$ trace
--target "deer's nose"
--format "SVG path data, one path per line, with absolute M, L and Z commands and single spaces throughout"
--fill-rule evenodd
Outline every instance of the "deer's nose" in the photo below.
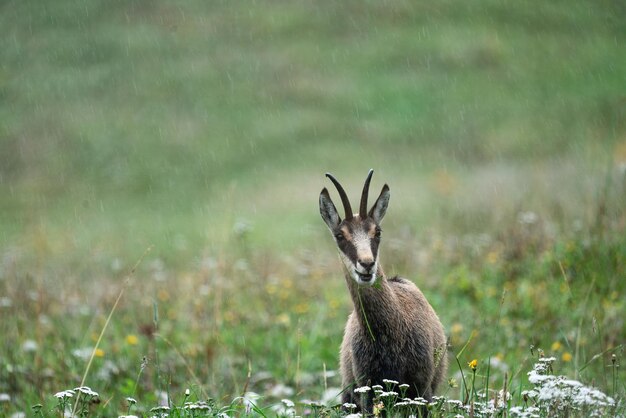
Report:
M 367 272 L 371 272 L 371 271 L 375 264 L 375 261 L 373 260 L 359 260 L 358 262 Z

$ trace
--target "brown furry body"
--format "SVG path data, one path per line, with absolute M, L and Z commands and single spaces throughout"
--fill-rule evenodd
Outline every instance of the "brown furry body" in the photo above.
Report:
M 372 411 L 372 391 L 363 397 L 353 392 L 355 387 L 378 385 L 386 386 L 382 379 L 393 380 L 410 386 L 404 395 L 410 398 L 422 397 L 429 401 L 447 372 L 446 339 L 440 320 L 419 289 L 411 282 L 402 278 L 386 278 L 378 262 L 378 256 L 382 230 L 380 224 L 386 212 L 390 196 L 389 187 L 385 184 L 371 209 L 367 210 L 369 185 L 374 170 L 369 170 L 363 189 L 358 216 L 353 213 L 347 194 L 336 178 L 329 173 L 325 174 L 335 185 L 343 203 L 346 219 L 341 219 L 326 187 L 320 192 L 319 203 L 321 216 L 335 239 L 344 268 L 345 278 L 355 308 L 348 320 L 341 349 L 340 364 L 344 390 L 343 401 L 356 404 L 364 411 Z
M 412 398 L 420 396 L 429 401 L 447 372 L 446 339 L 443 328 L 436 314 L 419 289 L 410 281 L 397 277 L 386 279 L 381 270 L 379 285 L 371 287 L 358 286 L 350 276 L 346 279 L 354 305 L 354 309 L 347 322 L 341 347 L 340 366 L 344 390 L 343 401 L 356 404 L 363 410 L 372 411 L 372 392 L 363 397 L 353 392 L 354 388 L 366 385 L 383 385 L 383 379 L 390 379 L 411 385 L 405 396 Z

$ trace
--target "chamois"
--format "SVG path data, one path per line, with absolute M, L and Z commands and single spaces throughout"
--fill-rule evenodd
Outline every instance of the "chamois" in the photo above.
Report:
M 374 205 L 367 211 L 368 192 L 373 170 L 369 170 L 362 192 L 358 216 L 353 214 L 348 197 L 339 182 L 330 173 L 325 174 L 336 187 L 344 206 L 345 218 L 341 219 L 327 189 L 322 190 L 319 199 L 321 216 L 330 230 L 338 247 L 340 257 L 343 263 L 345 277 L 354 308 L 347 321 L 340 351 L 340 368 L 344 390 L 342 402 L 356 404 L 362 410 L 371 412 L 373 396 L 371 391 L 364 397 L 354 393 L 354 388 L 366 385 L 384 385 L 383 378 L 411 385 L 405 396 L 412 398 L 420 396 L 429 401 L 446 375 L 447 367 L 446 347 L 447 343 L 443 327 L 437 315 L 422 293 L 415 284 L 401 277 L 386 278 L 378 260 L 381 231 L 380 224 L 386 212 L 390 196 L 389 187 L 385 184 Z

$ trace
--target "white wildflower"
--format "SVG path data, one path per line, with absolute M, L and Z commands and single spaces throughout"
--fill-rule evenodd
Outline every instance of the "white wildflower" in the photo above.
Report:
M 525 211 L 527 212 L 522 212 L 518 214 L 518 222 L 522 224 L 530 225 L 534 224 L 539 220 L 539 216 L 535 213 L 531 211 Z
M 521 395 L 527 397 L 531 399 L 535 399 L 538 397 L 538 393 L 536 390 L 532 389 L 530 390 L 525 390 L 521 392 Z
M 272 409 L 277 416 L 295 416 L 295 406 L 294 402 L 288 399 L 282 399 L 280 403 L 273 406 L 272 405 Z
M 156 406 L 158 407 L 151 408 L 150 412 L 161 413 L 165 413 L 169 411 L 171 409 L 167 406 Z
M 355 393 L 366 393 L 370 391 L 372 389 L 368 386 L 363 386 L 355 389 L 354 390 Z
M 10 402 L 11 400 L 11 396 L 9 394 L 5 393 L 0 393 L 0 402 Z
M 459 400 L 454 399 L 451 399 L 447 400 L 447 403 L 454 407 L 460 407 L 464 404 Z
M 341 406 L 345 409 L 349 410 L 353 410 L 357 408 L 357 405 L 353 403 L 345 403 Z
M 483 402 L 475 402 L 474 405 L 474 413 L 478 416 L 494 416 L 496 412 L 496 410 L 494 406 L 493 405 L 493 401 L 491 401 L 487 403 Z
M 98 393 L 94 391 L 90 388 L 86 386 L 80 386 L 82 387 L 78 387 L 74 388 L 74 391 L 78 391 L 85 395 L 93 397 L 98 397 L 99 395 Z
M 246 414 L 250 414 L 255 406 L 256 406 L 256 402 L 261 396 L 258 394 L 254 392 L 246 392 L 243 397 L 243 403 L 245 407 Z
M 296 404 L 292 401 L 288 399 L 282 399 L 281 402 L 288 408 L 293 408 L 295 405 Z
M 167 392 L 165 391 L 156 391 L 155 396 L 156 394 L 158 405 L 163 406 L 168 406 L 169 404 L 169 396 Z
M 431 402 L 428 403 L 429 407 L 434 407 L 436 408 L 442 405 L 445 401 L 445 397 L 439 396 L 432 396 L 432 398 Z
M 601 414 L 604 409 L 615 405 L 615 400 L 602 392 L 594 388 L 586 386 L 580 382 L 575 380 L 569 379 L 563 376 L 556 376 L 549 374 L 551 368 L 551 364 L 556 360 L 553 356 L 549 358 L 542 358 L 534 365 L 532 370 L 528 373 L 528 380 L 536 386 L 533 390 L 521 392 L 523 396 L 533 399 L 541 409 L 546 408 L 551 411 L 554 408 L 561 408 L 568 405 L 574 408 L 578 408 L 585 407 L 590 416 Z
M 341 388 L 335 387 L 328 387 L 323 393 L 321 397 L 321 401 L 324 405 L 328 406 L 335 405 L 340 402 L 342 392 L 343 392 Z
M 508 402 L 511 398 L 511 394 L 507 391 L 507 392 L 502 391 L 504 390 L 499 390 L 496 395 L 496 399 L 491 401 L 494 407 L 497 408 L 504 408 L 506 407 Z
M 120 371 L 119 367 L 111 360 L 105 360 L 103 364 L 96 374 L 98 379 L 106 381 L 111 380 L 112 377 L 118 375 Z
M 269 394 L 271 397 L 278 398 L 288 397 L 294 395 L 295 391 L 292 387 L 286 385 L 281 383 L 278 383 L 275 385 L 269 390 Z
M 185 409 L 190 410 L 196 411 L 199 410 L 210 410 L 210 408 L 206 402 L 202 401 L 197 401 L 199 402 L 186 402 L 184 406 Z
M 133 405 L 137 403 L 137 402 L 134 398 L 130 397 L 127 397 L 126 400 L 129 404 Z
M 527 407 L 525 408 L 520 406 L 516 406 L 509 409 L 509 413 L 510 417 L 515 418 L 540 418 L 540 411 L 538 407 Z
M 54 396 L 59 399 L 70 398 L 74 396 L 75 395 L 75 391 L 73 390 L 64 390 L 66 391 L 57 392 Z
M 86 361 L 90 359 L 93 352 L 93 348 L 89 347 L 83 347 L 85 348 L 81 348 L 72 350 L 72 355 L 82 360 Z
M 22 350 L 25 352 L 33 352 L 37 351 L 38 347 L 38 345 L 34 340 L 28 339 L 23 342 L 22 346 Z
M 238 238 L 242 238 L 252 230 L 252 225 L 246 220 L 241 219 L 236 222 L 233 226 L 233 231 L 234 235 Z
M 508 371 L 509 370 L 509 366 L 503 361 L 497 357 L 491 357 L 489 360 L 489 364 L 491 369 L 496 369 L 504 373 Z
M 391 385 L 396 385 L 400 382 L 393 380 L 387 379 L 383 379 L 383 383 Z

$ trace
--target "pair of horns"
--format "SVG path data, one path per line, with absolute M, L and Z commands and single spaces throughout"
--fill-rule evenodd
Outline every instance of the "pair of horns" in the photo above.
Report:
M 345 191 L 341 185 L 335 177 L 331 173 L 326 173 L 326 175 L 333 183 L 337 189 L 343 204 L 345 212 L 345 219 L 349 220 L 353 218 L 353 214 L 350 202 Z M 362 193 L 360 202 L 359 215 L 361 219 L 367 218 L 367 207 L 369 188 L 370 183 L 373 173 L 373 169 L 370 169 L 366 178 Z

